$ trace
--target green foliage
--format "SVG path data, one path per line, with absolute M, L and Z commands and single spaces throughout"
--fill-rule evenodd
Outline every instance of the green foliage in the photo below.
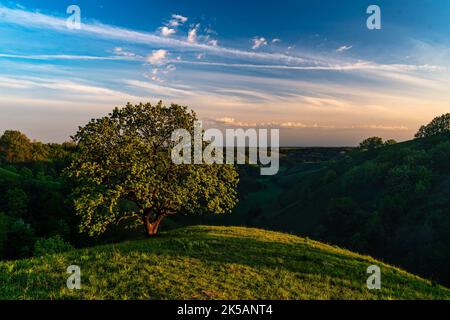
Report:
M 57 160 L 46 159 L 42 162 L 38 162 L 7 164 L 0 168 L 0 211 L 6 213 L 8 224 L 6 237 L 3 241 L 4 252 L 0 252 L 0 258 L 15 259 L 32 255 L 36 237 L 49 237 L 60 234 L 74 243 L 78 243 L 83 239 L 75 232 L 78 223 L 69 204 L 66 200 L 70 187 L 59 176 L 58 168 L 62 163 L 63 159 Z M 35 180 L 36 169 L 45 176 L 45 180 Z
M 397 144 L 397 141 L 393 139 L 389 139 L 388 141 L 387 139 L 384 143 L 385 146 L 388 146 L 392 145 Z
M 97 247 L 38 258 L 13 262 L 0 262 L 0 299 L 161 299 L 165 300 L 176 299 L 185 300 L 206 299 L 241 299 L 245 300 L 296 299 L 450 299 L 449 290 L 377 260 L 307 239 L 285 234 L 255 229 L 231 227 L 205 227 L 200 226 L 180 229 L 165 233 L 162 237 Z M 81 290 L 70 290 L 66 288 L 66 267 L 73 264 L 80 266 L 82 273 Z M 374 264 L 380 266 L 382 273 L 382 290 L 370 290 L 366 288 L 367 267 Z
M 22 258 L 32 255 L 35 239 L 34 232 L 30 225 L 25 223 L 21 218 L 17 220 L 12 220 L 9 226 L 7 234 L 7 245 L 4 250 L 5 256 L 7 258 Z
M 19 173 L 22 178 L 26 180 L 29 180 L 33 179 L 33 171 L 30 169 L 26 167 L 22 167 L 24 168 L 21 168 Z
M 383 139 L 379 137 L 371 137 L 366 139 L 360 143 L 359 147 L 364 150 L 372 150 L 383 146 Z
M 8 130 L 0 137 L 0 161 L 8 164 L 12 164 L 12 166 L 4 168 L 13 172 L 18 172 L 14 165 L 19 164 L 32 164 L 40 167 L 41 171 L 46 170 L 48 166 L 53 166 L 60 170 L 67 162 L 70 158 L 76 147 L 76 145 L 71 142 L 66 142 L 62 144 L 58 144 L 54 143 L 46 144 L 39 142 L 33 142 L 24 134 L 18 131 Z
M 39 256 L 62 253 L 73 250 L 74 249 L 72 245 L 64 241 L 62 237 L 58 235 L 47 239 L 42 239 L 42 238 L 37 240 L 34 246 L 34 256 Z
M 342 179 L 343 185 L 347 190 L 354 190 L 369 185 L 367 184 L 374 185 L 378 184 L 383 177 L 385 173 L 386 167 L 381 164 L 374 161 L 367 161 L 358 166 L 355 166 L 345 173 Z
M 450 144 L 449 140 L 438 144 L 430 150 L 430 154 L 432 159 L 433 159 L 433 163 L 434 167 L 438 168 L 438 169 L 448 173 L 450 170 Z
M 172 133 L 179 129 L 186 129 L 193 134 L 194 123 L 196 116 L 185 107 L 173 104 L 169 107 L 163 106 L 161 102 L 156 105 L 146 104 L 133 105 L 128 104 L 122 109 L 117 108 L 103 118 L 91 120 L 86 126 L 81 127 L 73 139 L 78 145 L 72 164 L 64 171 L 68 177 L 73 179 L 76 186 L 73 193 L 75 210 L 82 219 L 80 229 L 92 235 L 98 235 L 104 233 L 110 225 L 115 225 L 125 221 L 135 227 L 144 221 L 148 235 L 156 234 L 157 226 L 163 217 L 174 214 L 201 214 L 210 212 L 219 214 L 230 212 L 237 200 L 236 188 L 239 176 L 232 165 L 175 165 L 171 159 L 171 148 L 178 143 L 172 140 Z M 120 204 L 127 200 L 135 204 L 135 210 L 127 210 Z
M 18 188 L 14 188 L 7 191 L 5 195 L 6 206 L 8 215 L 14 218 L 23 218 L 27 211 L 28 205 L 29 200 L 27 195 L 23 190 Z
M 356 202 L 351 197 L 345 197 L 343 198 L 336 198 L 331 200 L 327 212 L 326 220 L 324 224 L 326 230 L 333 229 L 332 238 L 333 236 L 333 243 L 339 244 L 344 239 L 350 239 L 349 242 L 355 247 L 363 247 L 362 243 L 363 239 L 361 239 L 360 233 L 366 223 L 367 223 L 368 215 L 361 210 Z
M 394 167 L 387 175 L 386 184 L 387 192 L 396 194 L 404 198 L 426 196 L 431 186 L 432 172 L 427 168 L 423 166 L 416 166 L 403 165 Z
M 0 158 L 10 163 L 16 163 L 27 162 L 31 160 L 32 156 L 32 144 L 30 140 L 22 133 L 18 131 L 7 130 L 0 138 Z
M 450 132 L 450 113 L 447 113 L 433 119 L 428 125 L 422 126 L 416 134 L 415 137 L 418 138 L 423 138 L 441 134 Z

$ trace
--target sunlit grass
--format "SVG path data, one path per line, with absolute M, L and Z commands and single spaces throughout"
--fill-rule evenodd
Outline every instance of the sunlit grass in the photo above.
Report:
M 12 262 L 0 262 L 0 299 L 7 299 L 450 299 L 449 290 L 368 257 L 310 240 L 290 235 L 256 229 L 200 226 L 180 229 L 161 234 L 158 238 L 123 243 L 73 251 L 63 254 Z M 380 265 L 382 272 L 382 290 L 368 290 L 366 286 L 366 268 L 373 264 Z M 77 265 L 81 267 L 82 289 L 72 291 L 66 288 L 66 270 L 69 265 Z

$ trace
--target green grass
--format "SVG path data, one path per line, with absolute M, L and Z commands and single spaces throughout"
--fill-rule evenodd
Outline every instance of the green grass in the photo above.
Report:
M 368 257 L 310 240 L 286 234 L 261 230 L 235 227 L 214 227 L 198 226 L 179 229 L 163 233 L 157 238 L 102 246 L 32 259 L 0 263 L 0 299 L 450 299 L 450 290 Z M 382 290 L 368 290 L 366 286 L 366 268 L 373 264 L 380 266 L 382 273 Z M 66 288 L 66 270 L 69 265 L 77 265 L 81 267 L 82 289 L 72 291 Z

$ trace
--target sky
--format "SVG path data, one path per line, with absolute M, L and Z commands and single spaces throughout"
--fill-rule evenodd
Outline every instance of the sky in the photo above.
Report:
M 337 0 L 220 1 L 200 0 L 171 0 L 124 1 L 76 0 L 0 1 L 0 133 L 8 129 L 21 130 L 32 139 L 48 142 L 67 142 L 81 125 L 129 102 L 176 103 L 191 107 L 208 128 L 280 128 L 281 146 L 353 146 L 365 138 L 376 135 L 386 139 L 409 140 L 421 125 L 450 110 L 450 0 L 397 0 L 393 1 Z M 374 3 L 381 9 L 381 29 L 370 30 L 365 23 L 370 15 L 365 10 Z M 79 30 L 66 23 L 74 11 L 66 11 L 71 4 L 79 7 L 81 22 Z

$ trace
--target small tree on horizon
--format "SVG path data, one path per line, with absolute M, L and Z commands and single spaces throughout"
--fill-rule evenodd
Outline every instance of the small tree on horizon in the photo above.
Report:
M 104 233 L 109 225 L 118 224 L 123 221 L 128 221 L 131 226 L 144 225 L 147 235 L 152 236 L 156 235 L 160 224 L 164 217 L 175 214 L 195 214 L 212 213 L 221 214 L 230 212 L 237 202 L 237 193 L 238 173 L 233 165 L 206 164 L 192 165 L 177 165 L 172 162 L 171 150 L 176 143 L 171 140 L 173 131 L 179 129 L 185 129 L 192 133 L 197 115 L 185 107 L 173 104 L 169 107 L 163 106 L 161 102 L 156 105 L 146 104 L 133 105 L 128 104 L 122 109 L 116 108 L 105 117 L 91 120 L 86 126 L 80 127 L 73 139 L 78 145 L 72 164 L 65 170 L 65 174 L 74 180 L 76 186 L 73 192 L 75 211 L 81 218 L 80 231 L 87 232 L 92 236 Z
M 359 148 L 363 150 L 372 150 L 383 146 L 383 139 L 379 137 L 371 137 L 366 139 L 359 144 Z

